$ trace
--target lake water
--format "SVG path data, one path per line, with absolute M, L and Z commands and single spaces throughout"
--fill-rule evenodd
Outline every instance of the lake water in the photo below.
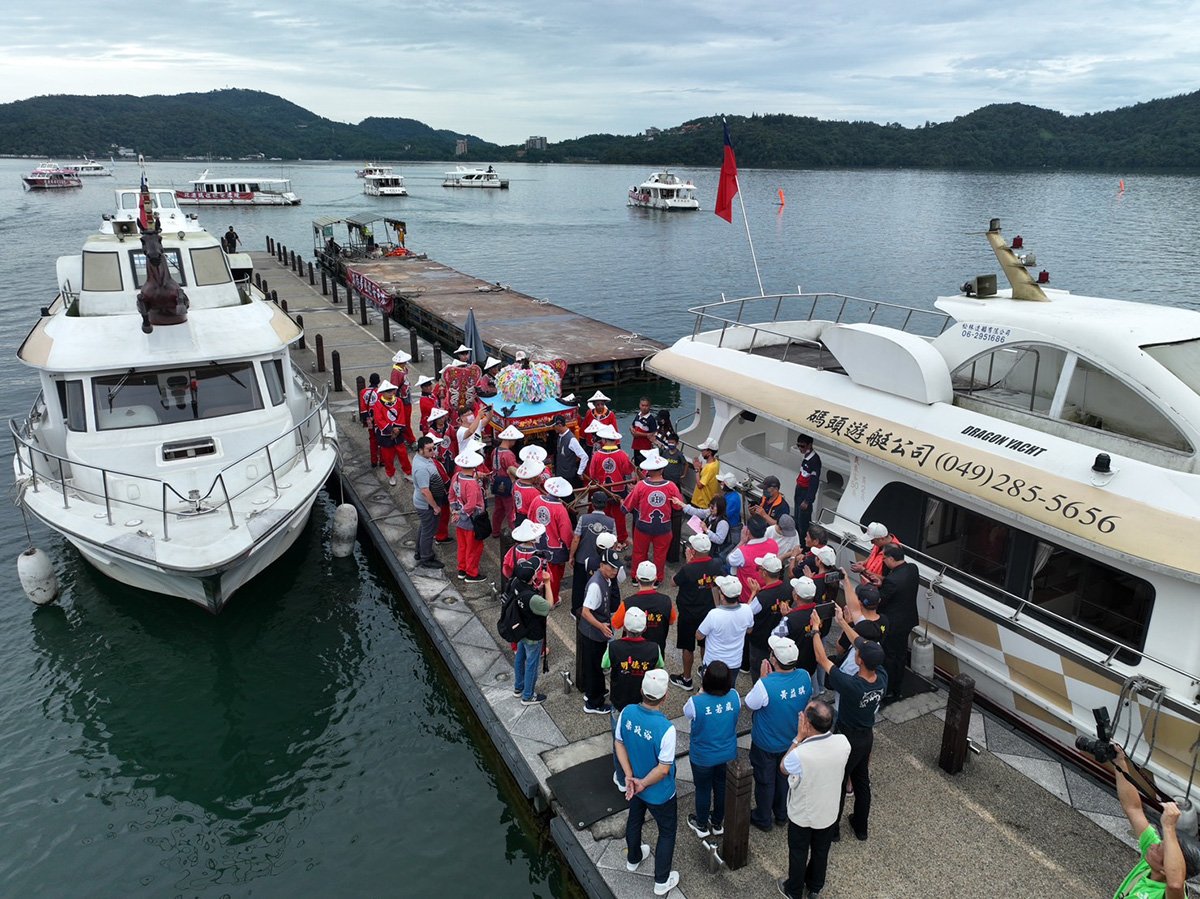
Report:
M 0 894 L 193 896 L 358 895 L 568 895 L 574 888 L 521 799 L 513 795 L 448 678 L 432 658 L 380 564 L 364 549 L 347 561 L 330 558 L 326 537 L 335 499 L 324 497 L 296 548 L 215 618 L 186 603 L 129 590 L 98 577 L 64 541 L 37 527 L 31 538 L 51 555 L 66 590 L 58 606 L 37 611 L 20 593 L 14 559 L 29 542 L 19 512 L 8 502 L 0 509 L 4 601 L 0 608 L 0 651 L 6 674 L 0 693 Z M 1007 236 L 1021 233 L 1055 285 L 1086 294 L 1196 307 L 1200 280 L 1191 249 L 1200 178 L 1126 177 L 1124 192 L 1109 175 L 746 170 L 740 180 L 765 291 L 823 290 L 926 306 L 970 277 L 997 268 L 981 234 L 991 216 L 1002 218 Z M 267 234 L 310 257 L 313 217 L 372 209 L 407 220 L 410 247 L 459 269 L 668 342 L 692 329 L 687 306 L 758 292 L 739 207 L 732 226 L 710 213 L 718 171 L 693 170 L 705 211 L 672 215 L 625 207 L 625 191 L 649 172 L 610 166 L 500 166 L 512 189 L 502 192 L 451 190 L 439 186 L 446 164 L 402 165 L 410 198 L 367 198 L 349 163 L 212 164 L 213 173 L 289 177 L 305 204 L 297 208 L 198 209 L 202 222 L 217 233 L 234 224 L 247 249 L 264 249 Z M 55 297 L 54 258 L 74 252 L 112 202 L 112 187 L 137 184 L 136 166 L 118 163 L 118 179 L 90 179 L 82 190 L 50 195 L 23 192 L 19 177 L 35 160 L 0 160 L 0 409 L 6 419 L 29 409 L 36 381 L 13 355 L 40 308 Z M 182 187 L 202 166 L 150 162 L 151 184 Z M 628 410 L 637 394 L 627 390 L 617 399 Z M 4 466 L 11 473 L 11 442 L 4 443 Z M 486 298 L 476 312 L 486 328 Z

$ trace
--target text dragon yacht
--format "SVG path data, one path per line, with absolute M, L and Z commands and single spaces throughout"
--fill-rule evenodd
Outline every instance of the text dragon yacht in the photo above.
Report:
M 695 192 L 695 185 L 690 181 L 685 181 L 675 174 L 668 171 L 652 173 L 646 181 L 629 189 L 628 194 L 627 205 L 632 206 L 673 211 L 699 210 L 699 204 Z
M 19 348 L 19 359 L 40 372 L 41 391 L 27 417 L 10 422 L 15 446 L 14 468 L 23 507 L 65 537 L 103 574 L 136 587 L 186 598 L 216 613 L 240 587 L 281 555 L 297 538 L 336 460 L 336 431 L 324 397 L 292 364 L 288 348 L 302 333 L 285 312 L 265 300 L 249 279 L 235 281 L 220 243 L 177 207 L 172 190 L 140 189 L 117 189 L 117 208 L 85 242 L 81 254 L 58 258 L 58 295 Z
M 697 390 L 696 418 L 683 437 L 693 446 L 709 436 L 719 442 L 722 467 L 789 482 L 799 469 L 798 433 L 811 435 L 825 464 L 815 508 L 841 546 L 842 565 L 869 549 L 865 524 L 884 522 L 919 563 L 923 581 L 922 624 L 942 673 L 970 675 L 983 696 L 1069 753 L 1079 735 L 1096 736 L 1093 709 L 1108 708 L 1119 739 L 1162 789 L 1184 794 L 1195 770 L 1200 722 L 1200 558 L 1193 543 L 1200 524 L 1200 312 L 1077 295 L 1039 285 L 1005 241 L 995 220 L 986 234 L 1012 288 L 997 292 L 995 275 L 972 279 L 957 296 L 939 298 L 934 312 L 830 294 L 753 297 L 697 307 L 695 331 L 648 361 L 649 370 Z

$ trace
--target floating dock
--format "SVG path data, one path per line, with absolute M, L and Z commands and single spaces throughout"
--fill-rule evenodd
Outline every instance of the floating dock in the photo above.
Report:
M 308 350 L 293 348 L 298 364 L 318 368 L 314 336 L 321 332 L 325 349 L 338 348 L 351 389 L 329 395 L 342 440 L 341 487 L 359 510 L 360 535 L 370 540 L 402 591 L 402 600 L 412 609 L 523 795 L 545 817 L 552 838 L 587 894 L 598 899 L 652 897 L 652 859 L 632 874 L 625 869 L 625 799 L 612 784 L 609 718 L 582 713 L 583 698 L 564 675 L 574 671 L 575 629 L 567 601 L 550 613 L 547 623 L 550 672 L 539 676 L 537 688 L 550 697 L 543 705 L 524 707 L 512 693 L 512 653 L 495 632 L 499 604 L 491 583 L 466 584 L 454 578 L 454 546 L 436 548 L 447 568 L 440 572 L 415 567 L 416 520 L 410 483 L 389 487 L 382 469 L 369 466 L 366 431 L 358 425 L 353 378 L 387 370 L 395 344 L 419 349 L 415 373 L 431 374 L 431 347 L 398 330 L 385 343 L 377 315 L 364 326 L 361 302 L 349 314 L 311 285 L 306 265 L 254 253 L 256 275 L 306 325 Z M 887 707 L 877 728 L 871 766 L 874 797 L 868 842 L 845 838 L 830 853 L 829 894 L 870 899 L 946 896 L 964 899 L 1041 895 L 1084 898 L 1111 894 L 1136 860 L 1136 852 L 1117 838 L 1129 830 L 1113 792 L 1058 762 L 1042 748 L 976 708 L 972 714 L 971 737 L 978 749 L 959 776 L 948 776 L 937 767 L 947 692 L 921 694 Z M 694 801 L 683 691 L 670 688 L 663 710 L 681 732 L 677 752 L 678 831 L 673 866 L 682 876 L 670 899 L 774 896 L 787 870 L 787 830 L 778 826 L 767 834 L 742 823 L 740 836 L 729 811 L 724 843 L 706 845 L 686 826 Z M 497 537 L 486 541 L 481 571 L 498 582 L 500 556 L 511 542 Z M 746 864 L 733 870 L 722 862 L 739 839 L 746 848 Z M 743 711 L 739 760 L 744 766 L 749 744 L 749 716 Z M 667 670 L 681 670 L 673 636 L 668 641 Z M 642 839 L 653 847 L 657 832 L 649 819 Z M 741 676 L 736 687 L 745 695 L 750 678 Z

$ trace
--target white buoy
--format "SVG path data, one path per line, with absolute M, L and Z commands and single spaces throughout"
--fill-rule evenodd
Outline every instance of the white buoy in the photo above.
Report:
M 58 598 L 60 588 L 55 571 L 47 555 L 42 550 L 31 547 L 18 556 L 18 574 L 23 590 L 31 601 L 40 606 L 52 603 Z
M 933 643 L 925 635 L 919 635 L 912 641 L 911 650 L 911 668 L 915 673 L 928 680 L 932 680 L 934 673 L 934 652 Z
M 1177 833 L 1195 839 L 1197 835 L 1198 820 L 1196 804 L 1185 797 L 1176 797 L 1175 801 L 1181 812 L 1180 818 L 1176 825 Z
M 358 523 L 358 515 L 356 507 L 351 504 L 342 504 L 336 507 L 333 519 L 331 543 L 332 556 L 339 558 L 348 557 L 352 552 L 356 538 Z

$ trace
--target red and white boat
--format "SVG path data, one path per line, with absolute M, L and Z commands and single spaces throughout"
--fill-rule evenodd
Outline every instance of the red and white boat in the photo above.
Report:
M 47 190 L 77 188 L 82 187 L 82 182 L 77 174 L 62 169 L 55 163 L 43 163 L 21 179 L 28 190 Z
M 191 189 L 175 191 L 180 205 L 264 205 L 275 206 L 300 205 L 301 199 L 293 192 L 290 180 L 236 175 L 212 177 L 207 170 L 196 179 L 189 182 Z

